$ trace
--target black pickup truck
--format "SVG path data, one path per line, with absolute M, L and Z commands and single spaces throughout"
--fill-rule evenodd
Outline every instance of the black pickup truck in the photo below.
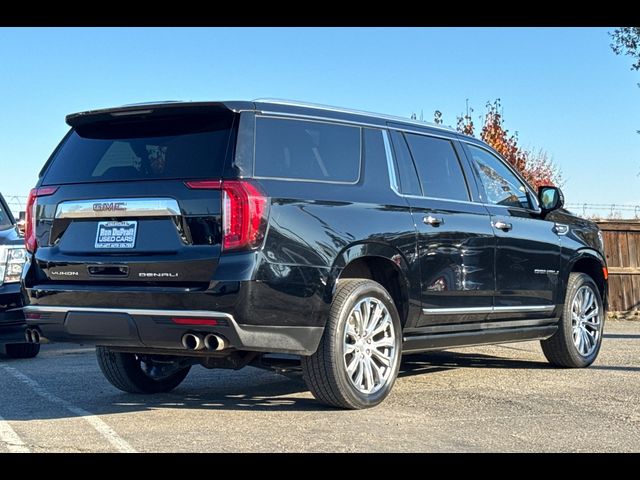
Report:
M 25 334 L 25 321 L 22 309 L 22 304 L 20 290 L 20 279 L 24 263 L 26 258 L 23 238 L 18 231 L 15 220 L 4 199 L 0 193 L 0 347 L 4 345 L 6 353 L 9 357 L 18 358 L 28 358 L 35 357 L 39 351 L 39 343 L 26 343 Z

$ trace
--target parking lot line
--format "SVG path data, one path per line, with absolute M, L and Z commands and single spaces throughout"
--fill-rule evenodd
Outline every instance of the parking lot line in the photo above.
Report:
M 60 406 L 89 423 L 92 427 L 120 452 L 125 453 L 135 453 L 136 451 L 127 441 L 122 438 L 108 425 L 97 416 L 49 392 L 36 381 L 13 367 L 0 363 L 0 368 L 21 382 L 29 387 L 39 396 L 51 402 Z M 0 439 L 4 440 L 6 434 L 8 438 L 19 438 L 6 422 L 2 422 L 0 417 Z M 12 441 L 10 445 L 18 445 L 20 444 Z M 3 423 L 7 425 L 4 430 L 2 427 Z M 10 432 L 13 432 L 14 437 L 10 437 Z
M 30 453 L 30 450 L 27 446 L 10 425 L 9 423 L 0 416 L 0 440 L 8 449 L 10 453 Z

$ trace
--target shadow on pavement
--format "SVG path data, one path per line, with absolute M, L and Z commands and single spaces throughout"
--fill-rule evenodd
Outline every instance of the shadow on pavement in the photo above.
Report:
M 114 414 L 162 409 L 183 409 L 196 412 L 201 410 L 260 411 L 341 411 L 320 404 L 309 394 L 301 375 L 285 377 L 271 372 L 249 368 L 239 371 L 205 371 L 195 368 L 183 384 L 170 393 L 150 395 L 138 395 L 119 392 L 94 370 L 84 385 L 70 383 L 65 386 L 68 377 L 61 377 L 54 387 L 42 385 L 54 395 L 58 395 L 70 405 L 78 406 L 98 415 Z M 461 368 L 506 369 L 550 369 L 555 368 L 543 361 L 517 360 L 476 353 L 440 351 L 405 356 L 401 362 L 399 378 Z M 5 420 L 27 420 L 75 417 L 65 405 L 52 403 L 36 395 L 29 395 L 29 387 L 25 386 L 21 397 L 13 404 L 5 399 L 1 413 Z M 592 369 L 638 371 L 640 367 L 593 366 Z M 2 359 L 3 364 L 15 367 L 28 360 L 14 361 Z M 55 363 L 55 358 L 48 358 L 43 364 Z M 46 383 L 42 377 L 34 376 L 36 381 Z
M 458 368 L 477 368 L 524 369 L 547 369 L 552 368 L 549 364 L 543 361 L 537 362 L 524 360 L 510 359 L 475 353 L 464 353 L 456 352 L 440 351 L 427 353 L 408 355 L 403 358 L 400 369 L 399 377 L 418 375 L 424 373 L 448 370 Z

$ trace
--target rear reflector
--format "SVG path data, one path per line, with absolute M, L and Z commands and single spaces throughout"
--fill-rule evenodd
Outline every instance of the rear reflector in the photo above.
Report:
M 182 317 L 172 317 L 172 321 L 176 324 L 181 325 L 196 325 L 219 326 L 227 326 L 228 324 L 226 319 L 195 318 Z
M 189 181 L 185 182 L 188 188 L 193 189 L 213 189 L 218 190 L 222 188 L 222 180 L 206 180 L 204 181 Z
M 604 280 L 607 280 L 608 278 L 608 269 L 607 267 L 603 267 L 602 269 L 603 271 Z

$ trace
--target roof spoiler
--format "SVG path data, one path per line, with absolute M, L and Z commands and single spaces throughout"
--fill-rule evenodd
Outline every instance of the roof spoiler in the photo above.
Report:
M 176 102 L 172 101 L 159 103 L 137 104 L 111 108 L 92 110 L 70 114 L 66 116 L 65 120 L 68 125 L 75 128 L 87 124 L 99 122 L 106 122 L 133 117 L 146 118 L 173 115 L 201 113 L 212 113 L 216 111 L 225 110 L 238 111 L 250 105 L 250 109 L 254 108 L 252 103 L 248 102 Z

